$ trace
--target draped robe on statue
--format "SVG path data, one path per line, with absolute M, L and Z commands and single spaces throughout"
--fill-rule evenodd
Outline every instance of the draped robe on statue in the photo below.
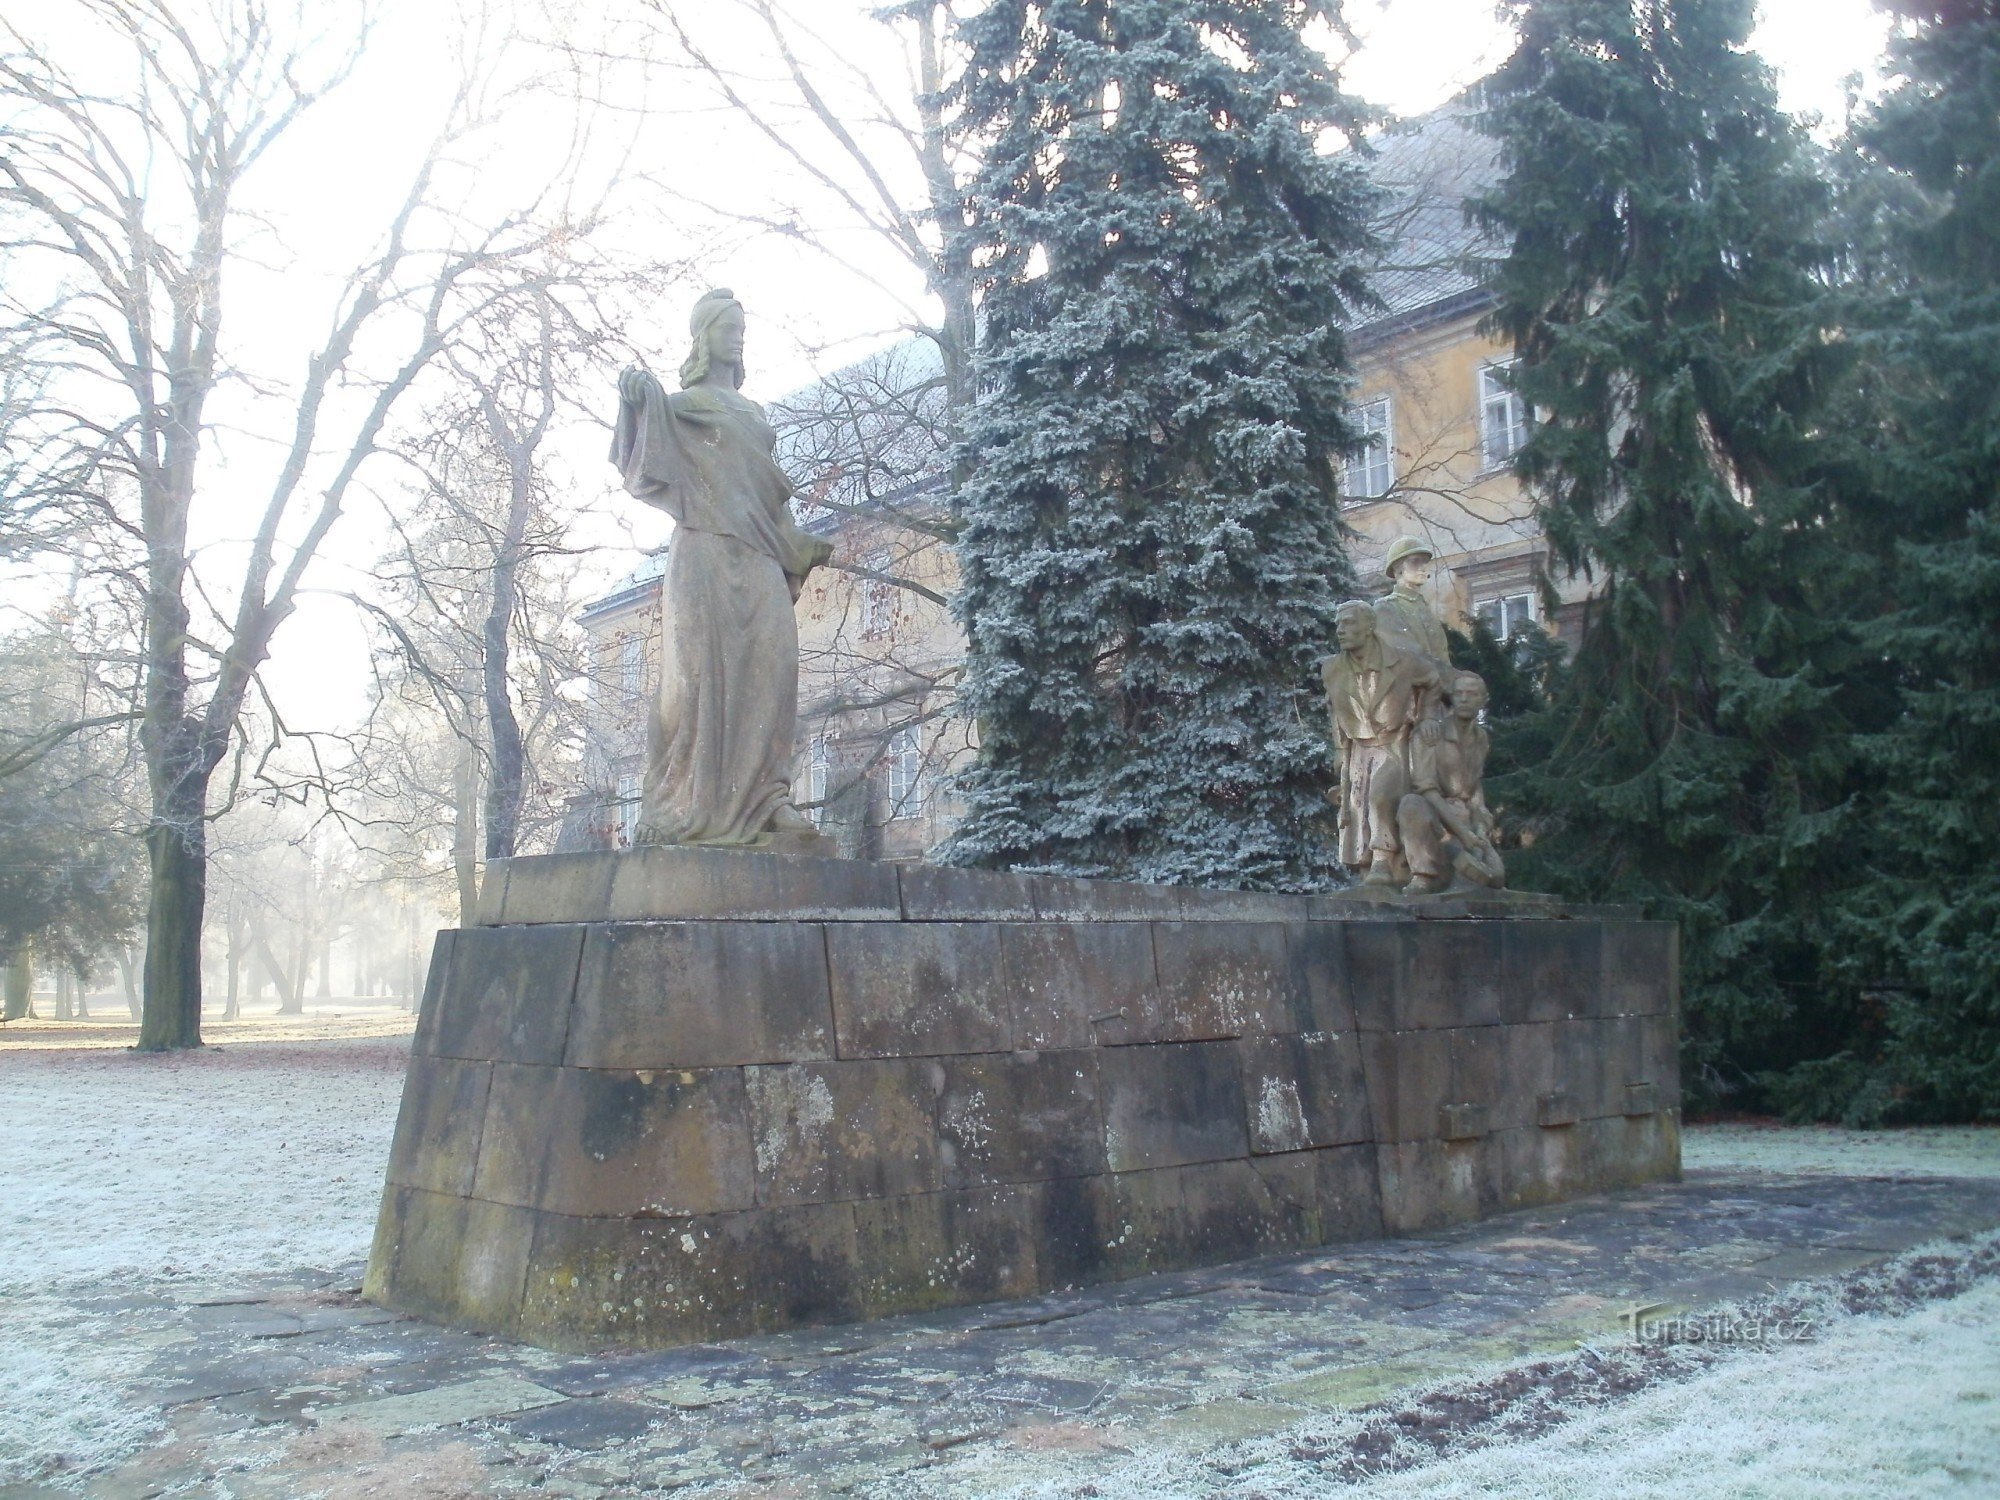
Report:
M 798 640 L 793 608 L 799 584 L 832 548 L 798 529 L 787 506 L 794 487 L 773 459 L 775 436 L 758 405 L 729 389 L 702 384 L 670 395 L 649 373 L 630 369 L 620 378 L 620 408 L 611 454 L 629 494 L 670 514 L 676 523 L 662 587 L 662 657 L 659 695 L 649 734 L 638 841 L 671 844 L 752 845 L 768 842 L 774 817 L 791 811 L 790 773 L 797 702 Z

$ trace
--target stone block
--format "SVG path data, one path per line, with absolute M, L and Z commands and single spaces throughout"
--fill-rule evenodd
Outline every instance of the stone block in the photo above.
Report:
M 458 933 L 455 929 L 442 929 L 435 934 L 432 953 L 411 1045 L 412 1056 L 436 1055 L 437 1047 L 437 1034 L 442 1014 L 444 991 L 449 982 L 450 958 Z
M 1680 1031 L 1677 1014 L 1663 1014 L 1639 1018 L 1641 1059 L 1645 1077 L 1656 1084 L 1660 1091 L 1662 1107 L 1678 1106 L 1681 1098 Z
M 1500 1153 L 1500 1187 L 1498 1207 L 1510 1209 L 1560 1202 L 1590 1190 L 1584 1178 L 1580 1133 L 1573 1123 L 1562 1123 L 1559 1128 L 1529 1127 L 1498 1132 L 1494 1138 Z
M 1189 1264 L 1189 1218 L 1182 1190 L 1183 1174 L 1179 1168 L 1166 1168 L 1118 1173 L 1100 1181 L 1108 1184 L 1100 1279 L 1117 1279 L 1182 1268 Z
M 1498 921 L 1424 922 L 1412 929 L 1401 1006 L 1404 1029 L 1491 1026 L 1502 1019 L 1503 966 L 1503 935 L 1508 923 Z
M 1250 1038 L 1239 1045 L 1248 1110 L 1251 1150 L 1255 1153 L 1291 1152 L 1370 1139 L 1371 1123 L 1358 1038 L 1352 1033 L 1322 1032 L 1302 1035 Z
M 427 1048 L 437 1055 L 477 1060 L 554 1065 L 562 1060 L 585 928 L 578 926 L 469 928 L 455 934 L 435 1007 L 437 1018 Z
M 1032 876 L 920 864 L 896 866 L 904 919 L 914 921 L 990 921 L 1027 922 L 1037 919 Z
M 857 1320 L 867 1315 L 852 1203 L 823 1203 L 759 1213 L 754 1217 L 755 1234 L 750 1256 L 757 1277 L 756 1316 L 760 1332 Z
M 756 1200 L 748 1105 L 742 1073 L 736 1069 L 649 1071 L 526 1068 L 499 1065 L 488 1108 L 488 1148 L 482 1155 L 477 1196 L 579 1216 L 632 1217 L 686 1217 L 752 1207 Z
M 1372 1138 L 1379 1142 L 1406 1142 L 1436 1137 L 1441 1107 L 1457 1101 L 1452 1098 L 1451 1037 L 1446 1031 L 1416 1031 L 1399 1033 L 1363 1032 L 1357 1036 L 1372 1123 Z
M 1651 1081 L 1626 1084 L 1620 1112 L 1626 1116 L 1651 1116 L 1659 1107 L 1659 1089 Z
M 1678 928 L 1672 923 L 1649 921 L 1607 922 L 1604 935 L 1600 1015 L 1615 1016 L 1666 1014 L 1673 1011 L 1678 990 Z
M 747 1213 L 675 1220 L 590 1218 L 544 1213 L 537 1215 L 525 1279 L 520 1326 L 522 1336 L 548 1347 L 581 1351 L 611 1345 L 664 1345 L 739 1336 L 755 1330 L 758 1267 L 751 1252 L 757 1215 Z
M 472 1192 L 492 1064 L 458 1059 L 413 1055 L 408 1066 L 387 1175 L 388 1184 L 465 1197 Z
M 511 860 L 497 859 L 486 862 L 482 869 L 473 910 L 468 917 L 463 918 L 466 926 L 487 926 L 500 924 L 507 881 L 507 868 Z
M 1512 1116 L 1526 1107 L 1527 1095 L 1516 1093 L 1507 1068 L 1506 1028 L 1499 1026 L 1455 1028 L 1447 1033 L 1450 1063 L 1449 1104 L 1478 1104 L 1486 1110 L 1494 1128 L 1500 1128 L 1503 1116 L 1509 1117 L 1505 1123 L 1527 1123 Z
M 1184 1218 L 1178 1254 L 1183 1265 L 1221 1264 L 1254 1256 L 1296 1249 L 1318 1242 L 1317 1180 L 1313 1164 L 1304 1152 L 1249 1161 L 1240 1159 L 1185 1166 L 1179 1169 Z
M 1320 1243 L 1332 1243 L 1379 1238 L 1385 1233 L 1376 1145 L 1363 1143 L 1309 1152 L 1315 1174 Z
M 1349 977 L 1346 935 L 1342 923 L 1315 921 L 1291 923 L 1285 925 L 1287 948 L 1292 970 L 1290 994 L 1294 1009 L 1284 1030 L 1301 1033 L 1330 1032 L 1350 1033 L 1356 1030 L 1356 1018 Z
M 1502 1018 L 1507 1022 L 1550 1022 L 1599 1014 L 1602 969 L 1603 924 L 1587 920 L 1520 920 L 1507 923 L 1502 932 L 1503 972 Z
M 995 924 L 982 923 L 832 924 L 826 931 L 838 1057 L 891 1057 L 1005 1051 L 1012 1045 L 1012 1017 Z
M 1099 1082 L 1108 1166 L 1119 1173 L 1248 1155 L 1248 1142 L 1242 1080 L 1236 1046 L 1228 1042 L 1195 1042 L 1103 1049 L 1099 1059 Z
M 1033 1217 L 1034 1191 L 1031 1187 L 1000 1187 L 924 1194 L 853 1204 L 858 1273 L 857 1296 L 870 1315 L 1033 1295 L 1039 1289 Z
M 1444 1141 L 1477 1140 L 1489 1134 L 1488 1113 L 1487 1106 L 1482 1103 L 1473 1102 L 1449 1104 L 1440 1107 L 1437 1134 Z
M 1543 1129 L 1573 1125 L 1582 1117 L 1580 1103 L 1574 1095 L 1560 1091 L 1542 1093 L 1537 1096 L 1536 1118 L 1535 1123 Z
M 605 858 L 613 863 L 608 914 L 614 920 L 899 921 L 903 915 L 897 867 L 888 863 L 758 851 L 686 847 L 645 847 Z M 510 876 L 510 895 L 521 874 L 519 861 Z
M 944 1184 L 952 1188 L 1098 1174 L 1106 1170 L 1097 1092 L 1097 1053 L 1092 1050 L 987 1054 L 943 1060 L 944 1087 L 938 1103 L 939 1153 Z
M 1180 920 L 1183 909 L 1180 888 L 1040 875 L 1031 877 L 1038 919 L 1064 922 Z
M 1507 924 L 1499 921 L 1351 922 L 1346 929 L 1349 982 L 1360 1030 L 1401 1031 L 1499 1024 L 1502 1013 L 1503 973 L 1502 934 Z
M 1214 1040 L 1287 1031 L 1299 1006 L 1294 997 L 1294 976 L 1282 923 L 1163 922 L 1152 925 L 1157 987 L 1139 993 L 1140 1009 L 1096 1026 L 1098 1040 L 1105 1045 Z
M 1094 1045 L 1100 1027 L 1124 1023 L 1130 1017 L 1152 1014 L 1157 1010 L 1153 929 L 1151 923 L 1110 921 L 1090 923 L 1041 922 L 997 925 L 1002 973 L 1009 997 L 1012 1047 L 1019 1050 L 1064 1049 Z
M 406 1188 L 390 1188 L 382 1213 L 392 1227 L 378 1236 L 378 1259 L 371 1259 L 368 1281 L 372 1294 L 400 1309 L 464 1327 L 498 1332 L 514 1327 L 526 1272 L 527 1248 L 533 1232 L 533 1216 L 526 1210 Z M 393 1253 L 383 1255 L 379 1246 L 385 1238 L 393 1244 Z
M 1180 887 L 1181 919 L 1189 921 L 1265 922 L 1302 922 L 1310 917 L 1310 899 L 1307 895 L 1273 892 L 1206 889 L 1197 887 Z
M 505 861 L 500 871 L 501 883 L 498 915 L 490 920 L 510 924 L 569 923 L 602 920 L 611 915 L 612 880 L 621 856 L 611 853 L 595 852 L 521 857 Z M 493 865 L 488 866 L 488 879 L 492 879 Z
M 1114 1275 L 1114 1249 L 1121 1249 L 1131 1232 L 1121 1217 L 1115 1178 L 1105 1175 L 1047 1180 L 1027 1187 L 1030 1230 L 1035 1239 L 1039 1282 L 1047 1290 L 1094 1284 Z
M 660 922 L 592 926 L 582 957 L 576 1020 L 566 1053 L 571 1066 L 632 1069 L 699 1068 L 826 1058 L 833 1054 L 833 1016 L 822 928 L 813 924 L 781 922 L 680 923 Z
M 1447 1141 L 1434 1138 L 1382 1144 L 1377 1147 L 1383 1222 L 1391 1234 L 1415 1233 L 1473 1220 L 1500 1200 L 1499 1141 L 1491 1134 L 1475 1139 Z
M 1664 1109 L 1654 1114 L 1630 1117 L 1618 1115 L 1580 1122 L 1576 1127 L 1585 1190 L 1597 1192 L 1659 1180 L 1678 1180 L 1680 1173 L 1680 1142 L 1678 1114 Z
M 1590 1114 L 1594 1116 L 1625 1114 L 1626 1086 L 1636 1083 L 1649 1083 L 1643 1019 L 1635 1016 L 1615 1016 L 1575 1024 L 1579 1038 L 1588 1037 L 1599 1066 L 1598 1087 Z
M 939 1190 L 943 1186 L 936 1139 L 937 1100 L 944 1082 L 942 1065 L 925 1059 L 869 1059 L 746 1068 L 756 1166 L 758 1204 L 768 1206 L 886 1197 Z

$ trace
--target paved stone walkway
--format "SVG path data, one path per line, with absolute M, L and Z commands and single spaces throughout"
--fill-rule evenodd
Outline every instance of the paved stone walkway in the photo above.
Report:
M 152 1349 L 149 1372 L 131 1396 L 162 1411 L 173 1439 L 82 1488 L 113 1500 L 162 1494 L 269 1496 L 645 1495 L 681 1489 L 769 1497 L 848 1492 L 986 1495 L 1035 1478 L 1087 1476 L 1142 1445 L 1199 1451 L 1500 1361 L 1626 1338 L 1621 1312 L 1638 1304 L 1697 1309 L 1871 1266 L 1924 1241 L 2000 1227 L 2000 1180 L 1789 1176 L 1704 1170 L 1685 1181 L 1499 1218 L 1430 1236 L 1341 1247 L 1010 1304 L 663 1352 L 570 1357 L 432 1327 L 358 1301 L 359 1270 L 329 1285 L 274 1281 L 205 1303 L 113 1296 L 79 1306 L 83 1317 L 115 1316 L 120 1338 Z M 77 1492 L 33 1485 L 0 1487 L 0 1500 Z

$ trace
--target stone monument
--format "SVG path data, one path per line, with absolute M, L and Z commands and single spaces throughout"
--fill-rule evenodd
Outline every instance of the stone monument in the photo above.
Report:
M 760 406 L 743 395 L 744 308 L 727 289 L 716 289 L 699 298 L 690 320 L 692 347 L 680 370 L 681 391 L 669 394 L 646 369 L 626 369 L 619 381 L 620 406 L 610 456 L 632 496 L 666 511 L 676 523 L 662 586 L 662 659 L 659 692 L 649 730 L 637 843 L 815 850 L 826 842 L 792 803 L 790 790 L 798 674 L 798 637 L 793 608 L 806 575 L 831 555 L 830 545 L 799 530 L 787 508 L 794 486 L 772 457 L 776 438 Z
M 1435 554 L 1428 544 L 1413 536 L 1403 536 L 1393 541 L 1385 561 L 1384 573 L 1392 586 L 1390 593 L 1375 604 L 1379 634 L 1395 648 L 1427 657 L 1442 672 L 1450 667 L 1447 637 L 1443 625 L 1421 591 L 1431 574 Z
M 1411 788 L 1409 744 L 1420 723 L 1436 732 L 1435 708 L 1444 688 L 1439 669 L 1429 656 L 1397 647 L 1381 636 L 1376 607 L 1357 599 L 1340 605 L 1335 626 L 1341 650 L 1322 664 L 1339 763 L 1340 858 L 1349 868 L 1363 870 L 1366 884 L 1399 887 L 1409 878 L 1397 826 L 1399 806 Z

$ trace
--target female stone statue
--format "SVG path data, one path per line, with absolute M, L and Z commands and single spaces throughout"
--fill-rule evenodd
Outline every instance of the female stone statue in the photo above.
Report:
M 630 494 L 669 513 L 676 522 L 662 588 L 662 662 L 659 695 L 652 723 L 637 842 L 759 847 L 811 841 L 815 831 L 790 801 L 790 774 L 797 695 L 798 641 L 793 607 L 806 574 L 829 557 L 832 547 L 798 529 L 786 504 L 794 487 L 772 458 L 775 438 L 760 406 L 742 396 L 744 309 L 725 288 L 704 294 L 691 314 L 692 347 L 680 370 L 680 392 L 669 394 L 647 370 L 626 369 L 619 380 L 620 408 L 610 456 Z

